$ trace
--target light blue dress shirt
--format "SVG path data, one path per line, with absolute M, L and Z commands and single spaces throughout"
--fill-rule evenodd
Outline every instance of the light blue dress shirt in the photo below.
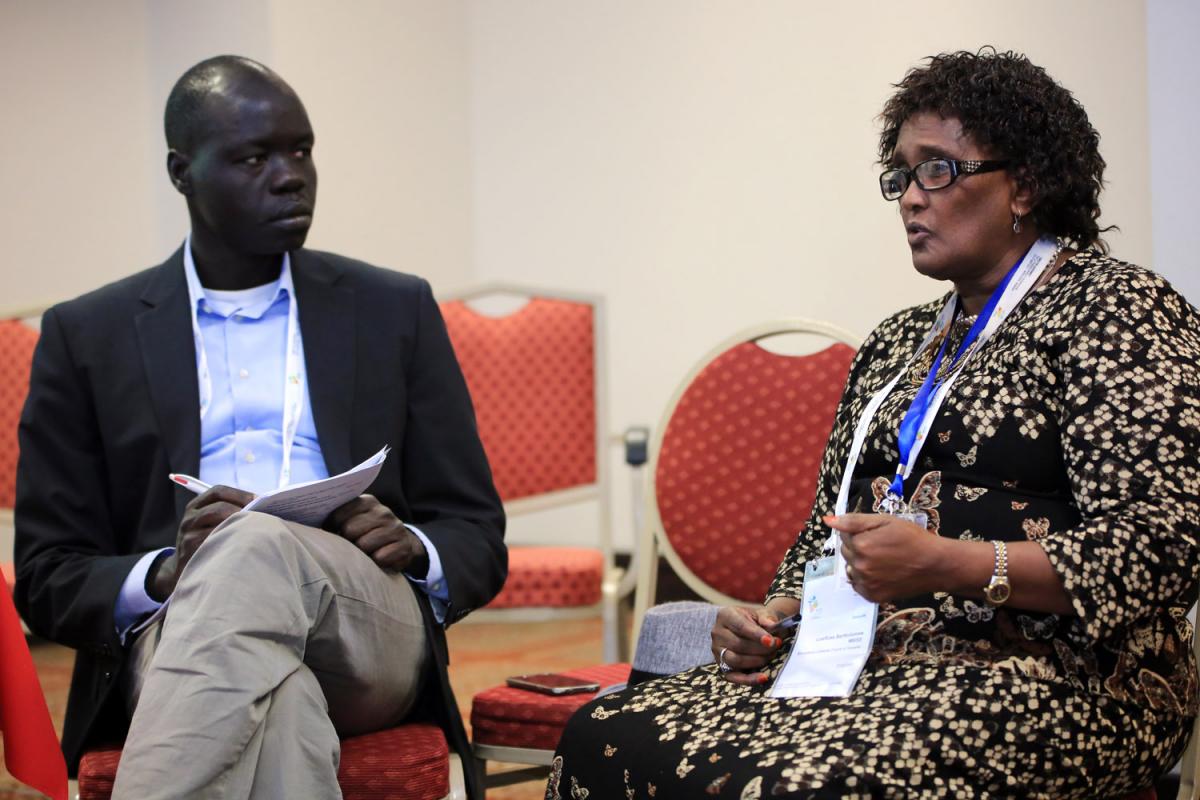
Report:
M 234 486 L 256 494 L 277 488 L 282 462 L 283 436 L 284 377 L 289 307 L 295 295 L 288 254 L 284 254 L 280 278 L 269 284 L 233 292 L 202 288 L 191 256 L 190 237 L 184 249 L 184 265 L 190 300 L 194 304 L 212 383 L 212 403 L 201 422 L 200 479 L 207 483 Z M 137 622 L 161 606 L 144 591 L 148 569 L 159 554 L 174 552 L 170 547 L 144 555 L 126 577 L 116 603 L 115 622 L 122 639 Z M 303 407 L 292 450 L 290 483 L 299 483 L 328 477 L 306 388 Z M 437 621 L 444 622 L 450 596 L 437 550 L 420 530 L 409 525 L 428 551 L 429 569 L 425 580 L 409 578 L 430 596 Z

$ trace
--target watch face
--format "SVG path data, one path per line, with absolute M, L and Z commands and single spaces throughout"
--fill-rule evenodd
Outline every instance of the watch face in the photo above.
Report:
M 990 584 L 985 590 L 985 594 L 987 601 L 993 605 L 1000 605 L 1007 601 L 1011 593 L 1011 586 L 1006 582 L 1003 583 L 995 582 Z

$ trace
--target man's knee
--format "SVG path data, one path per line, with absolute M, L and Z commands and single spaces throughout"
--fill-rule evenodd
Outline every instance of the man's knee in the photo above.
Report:
M 213 531 L 197 550 L 197 555 L 208 550 L 210 555 L 242 552 L 246 550 L 256 551 L 265 549 L 274 550 L 294 546 L 295 538 L 291 530 L 280 518 L 267 514 L 251 511 L 241 511 L 230 517 Z
M 296 533 L 281 519 L 267 514 L 243 511 L 232 516 L 221 525 L 202 543 L 186 567 L 182 580 L 193 579 L 212 580 L 212 576 L 245 576 L 248 569 L 251 574 L 264 577 L 284 569 L 295 574 L 299 580 L 308 580 L 315 569 Z

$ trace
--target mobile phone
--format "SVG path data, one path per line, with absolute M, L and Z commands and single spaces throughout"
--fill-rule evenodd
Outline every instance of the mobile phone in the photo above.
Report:
M 551 695 L 563 695 L 598 691 L 600 687 L 598 683 L 588 681 L 561 674 L 545 673 L 514 676 L 507 678 L 507 685 L 514 687 Z

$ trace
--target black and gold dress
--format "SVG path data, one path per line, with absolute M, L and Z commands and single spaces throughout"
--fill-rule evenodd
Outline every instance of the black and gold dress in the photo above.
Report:
M 1064 616 L 1000 607 L 940 592 L 881 605 L 874 649 L 854 692 L 847 698 L 771 699 L 766 688 L 729 685 L 711 665 L 643 684 L 585 705 L 571 720 L 554 760 L 546 798 L 618 798 L 921 797 L 1116 797 L 1150 785 L 1178 759 L 1198 704 L 1187 611 L 1196 598 L 1200 561 L 1200 315 L 1158 275 L 1085 250 L 1037 288 L 967 363 L 940 411 L 906 488 L 936 535 L 975 540 L 1037 541 L 1043 546 L 1073 602 L 1075 615 Z M 855 423 L 871 397 L 909 361 L 945 300 L 900 312 L 880 325 L 864 343 L 853 364 L 824 459 L 813 516 L 780 567 L 769 595 L 801 598 L 804 563 L 818 554 L 827 532 L 818 517 L 832 510 Z M 877 502 L 897 464 L 897 429 L 933 358 L 919 358 L 878 412 L 858 462 L 852 495 Z M 777 674 L 786 654 L 781 651 L 768 670 Z

